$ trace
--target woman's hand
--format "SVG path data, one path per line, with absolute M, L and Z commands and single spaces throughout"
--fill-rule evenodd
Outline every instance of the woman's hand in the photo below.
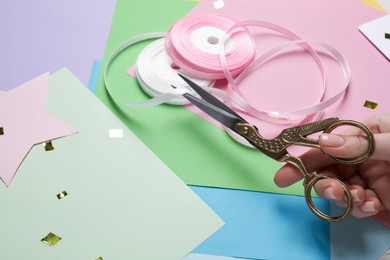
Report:
M 354 206 L 352 211 L 352 215 L 358 218 L 373 216 L 381 221 L 390 223 L 390 114 L 371 117 L 364 122 L 370 129 L 373 132 L 376 146 L 373 154 L 369 159 L 362 163 L 353 165 L 341 164 L 334 161 L 327 154 L 337 157 L 346 158 L 350 158 L 358 156 L 364 153 L 368 147 L 368 142 L 361 130 L 353 127 L 342 135 L 330 134 L 323 134 L 319 137 L 319 141 L 322 151 L 318 149 L 312 149 L 300 157 L 309 172 L 316 172 L 320 174 L 337 177 L 348 185 L 353 196 Z M 325 179 L 318 182 L 315 186 L 316 193 L 321 197 L 335 201 L 339 206 L 346 206 L 345 196 L 341 185 L 331 179 Z M 280 187 L 286 187 L 302 179 L 301 173 L 292 165 L 286 164 L 277 172 L 274 179 L 276 184 Z

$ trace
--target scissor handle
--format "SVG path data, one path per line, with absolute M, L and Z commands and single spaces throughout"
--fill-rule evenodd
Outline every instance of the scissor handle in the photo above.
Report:
M 375 142 L 374 137 L 370 129 L 365 125 L 357 121 L 351 120 L 339 120 L 329 125 L 329 127 L 324 130 L 324 133 L 330 133 L 335 129 L 341 126 L 345 126 L 347 125 L 359 128 L 361 130 L 366 134 L 368 141 L 368 145 L 369 143 L 367 150 L 362 154 L 356 157 L 350 158 L 341 158 L 328 155 L 336 161 L 340 163 L 347 164 L 355 164 L 360 163 L 370 158 L 370 157 L 373 153 L 375 149 Z
M 353 199 L 349 189 L 346 184 L 338 179 L 331 177 L 323 175 L 319 175 L 315 173 L 312 173 L 309 180 L 306 178 L 304 183 L 305 189 L 305 196 L 306 202 L 311 211 L 316 215 L 325 220 L 333 222 L 337 222 L 342 220 L 346 218 L 351 212 L 353 208 Z M 314 186 L 318 181 L 323 179 L 332 179 L 338 181 L 342 185 L 344 193 L 346 196 L 347 205 L 344 211 L 341 215 L 335 216 L 331 216 L 323 212 L 319 209 L 317 207 L 313 202 L 311 193 Z

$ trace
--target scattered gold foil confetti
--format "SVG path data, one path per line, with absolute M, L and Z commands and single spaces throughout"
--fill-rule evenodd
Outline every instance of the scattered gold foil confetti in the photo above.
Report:
M 385 33 L 385 37 L 386 39 L 390 39 L 390 33 Z
M 68 195 L 66 191 L 63 191 L 59 193 L 58 192 L 57 197 L 59 199 L 61 199 Z
M 45 149 L 45 151 L 50 151 L 54 150 L 54 147 L 51 141 L 47 141 L 49 142 L 46 142 L 43 144 Z
M 378 104 L 374 102 L 367 100 L 366 100 L 364 104 L 364 107 L 375 110 L 377 108 Z
M 47 236 L 41 239 L 41 243 L 42 242 L 48 245 L 53 247 L 54 246 L 61 240 L 61 237 L 58 236 L 50 232 Z
M 4 135 L 4 128 L 2 127 L 0 127 L 0 135 Z

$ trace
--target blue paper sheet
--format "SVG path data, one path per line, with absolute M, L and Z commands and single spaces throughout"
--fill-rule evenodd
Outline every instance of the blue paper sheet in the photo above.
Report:
M 102 66 L 102 61 L 94 61 L 93 63 L 91 72 L 88 84 L 88 89 L 93 93 L 95 93 L 100 71 Z
M 378 259 L 382 256 L 390 245 L 390 229 L 371 218 L 358 219 L 351 217 L 340 223 L 333 223 L 331 226 L 331 260 L 355 260 Z M 332 208 L 332 212 L 337 212 L 337 210 Z
M 192 252 L 197 253 L 257 259 L 330 259 L 330 224 L 314 215 L 308 208 L 303 197 L 247 191 L 199 187 L 191 186 L 192 190 L 206 202 L 227 224 Z M 329 213 L 330 209 L 327 201 L 320 199 L 313 199 L 317 206 L 322 210 Z
M 210 255 L 193 253 L 189 253 L 183 260 L 251 260 L 253 259 L 243 258 L 239 258 L 222 256 Z

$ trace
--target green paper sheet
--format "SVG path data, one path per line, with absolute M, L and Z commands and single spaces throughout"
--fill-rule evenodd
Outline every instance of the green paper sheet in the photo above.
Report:
M 139 259 L 158 259 L 177 260 L 182 258 L 221 227 L 223 223 L 216 214 L 212 211 L 130 131 L 83 85 L 68 70 L 64 69 L 49 77 L 48 110 L 78 130 L 77 134 L 53 141 L 54 150 L 47 152 L 42 145 L 35 145 L 21 166 L 10 187 L 0 186 L 1 221 L 0 244 L 1 242 L 0 259 L 78 260 L 93 259 L 116 260 Z M 40 241 L 49 234 L 47 244 Z M 110 133 L 114 133 L 116 137 L 110 137 Z
M 174 172 L 185 182 L 192 185 L 229 188 L 280 193 L 303 195 L 303 188 L 301 182 L 284 189 L 278 188 L 273 181 L 274 173 L 280 168 L 280 164 L 253 149 L 245 147 L 235 141 L 222 130 L 184 108 L 179 106 L 165 104 L 149 108 L 130 108 L 118 105 L 108 96 L 103 83 L 103 77 L 102 72 L 99 78 L 96 95 Z M 190 1 L 175 0 L 171 1 L 158 0 L 146 1 L 134 1 L 118 0 L 112 24 L 103 64 L 103 69 L 110 54 L 117 48 L 119 44 L 132 37 L 141 34 L 151 32 L 167 31 L 174 22 L 184 16 L 197 4 Z M 124 102 L 131 103 L 144 101 L 149 98 L 139 87 L 135 79 L 129 76 L 124 72 L 135 63 L 137 56 L 148 42 L 142 42 L 130 47 L 121 54 L 113 63 L 108 74 L 108 80 L 115 97 Z

